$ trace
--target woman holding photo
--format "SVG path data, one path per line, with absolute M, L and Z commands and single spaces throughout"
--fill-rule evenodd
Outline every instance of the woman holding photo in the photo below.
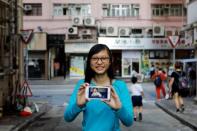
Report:
M 112 61 L 112 56 L 111 52 L 107 46 L 103 44 L 97 44 L 91 48 L 88 55 L 87 62 L 87 66 L 85 72 L 85 79 L 79 80 L 75 87 L 70 99 L 69 103 L 65 110 L 64 117 L 65 121 L 70 122 L 74 120 L 80 112 L 83 112 L 82 131 L 120 131 L 120 125 L 119 120 L 126 126 L 131 126 L 133 122 L 133 111 L 132 104 L 127 86 L 124 81 L 114 79 Z M 103 100 L 95 99 L 88 101 L 85 97 L 85 90 L 89 85 L 98 86 L 110 86 L 111 90 L 111 95 L 110 100 Z

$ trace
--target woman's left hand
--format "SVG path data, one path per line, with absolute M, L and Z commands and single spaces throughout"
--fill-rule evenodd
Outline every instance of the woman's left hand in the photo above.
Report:
M 120 101 L 119 97 L 116 93 L 114 89 L 111 87 L 111 96 L 110 100 L 104 100 L 105 103 L 109 105 L 112 109 L 116 110 L 120 109 L 122 105 Z

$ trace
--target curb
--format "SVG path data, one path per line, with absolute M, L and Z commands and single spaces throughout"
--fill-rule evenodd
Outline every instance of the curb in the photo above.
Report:
M 40 112 L 42 113 L 39 113 L 35 115 L 29 119 L 22 123 L 18 125 L 17 125 L 10 130 L 11 131 L 21 131 L 28 125 L 40 117 L 46 113 L 44 112 Z
M 20 124 L 19 125 L 15 125 L 10 131 L 23 131 L 23 129 L 36 120 L 45 114 L 50 108 L 50 106 L 46 104 L 45 104 L 40 107 L 41 111 L 37 113 L 36 113 L 26 120 Z
M 178 116 L 177 114 L 170 110 L 164 107 L 161 103 L 157 102 L 155 102 L 156 107 L 157 106 L 170 115 L 178 120 L 185 125 L 190 127 L 191 128 L 195 130 L 197 130 L 197 125 L 195 125 L 195 124 L 184 119 Z

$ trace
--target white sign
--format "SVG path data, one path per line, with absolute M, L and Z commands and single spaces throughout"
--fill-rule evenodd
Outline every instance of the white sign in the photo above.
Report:
M 168 43 L 170 43 L 168 38 L 121 38 L 103 37 L 99 37 L 98 39 L 98 43 L 102 44 L 106 44 L 109 48 L 113 50 L 114 49 L 129 50 L 134 49 L 138 50 L 147 49 L 172 49 L 172 46 Z M 183 49 L 193 49 L 192 45 L 185 47 L 185 42 L 183 38 L 181 39 L 180 39 L 178 43 L 178 47 L 176 48 Z
M 88 53 L 91 47 L 95 45 L 97 43 L 75 43 L 67 44 L 66 42 L 65 47 L 65 53 L 72 53 L 76 52 L 81 53 Z

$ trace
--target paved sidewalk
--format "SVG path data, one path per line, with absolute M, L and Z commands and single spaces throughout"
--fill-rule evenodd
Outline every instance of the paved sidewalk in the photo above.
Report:
M 34 113 L 30 116 L 24 117 L 18 116 L 20 115 L 16 112 L 15 112 L 12 114 L 6 115 L 1 118 L 0 119 L 0 131 L 19 131 L 23 129 L 24 127 L 30 123 L 43 115 L 49 110 L 50 110 L 51 107 L 46 103 L 37 103 L 37 104 L 39 108 L 39 112 L 35 113 Z
M 171 115 L 173 116 L 185 124 L 191 127 L 195 130 L 197 130 L 197 104 L 195 103 L 194 102 L 193 98 L 184 98 L 185 105 L 185 109 L 184 113 L 176 113 L 175 105 L 173 100 L 169 100 L 163 99 L 159 101 L 158 100 L 155 104 Z M 40 110 L 38 113 L 34 113 L 32 116 L 26 117 L 21 117 L 15 113 L 14 115 L 5 116 L 2 118 L 0 118 L 0 131 L 21 131 L 24 127 L 30 123 L 43 115 L 51 108 L 48 104 L 44 102 L 39 102 L 41 103 L 37 103 L 40 108 Z M 30 86 L 31 84 L 36 85 L 49 85 L 54 84 L 58 85 L 65 84 L 70 84 L 77 83 L 75 82 L 79 80 L 77 79 L 68 79 L 64 80 L 63 78 L 57 78 L 59 79 L 49 80 L 29 80 Z
M 187 97 L 185 98 L 184 99 L 185 111 L 182 113 L 177 113 L 176 110 L 175 104 L 173 100 L 171 99 L 169 100 L 163 99 L 159 101 L 155 102 L 156 105 L 168 113 L 172 116 L 179 120 L 183 123 L 187 125 L 188 126 L 189 126 L 195 130 L 197 130 L 197 103 L 192 99 L 195 99 L 191 97 Z

